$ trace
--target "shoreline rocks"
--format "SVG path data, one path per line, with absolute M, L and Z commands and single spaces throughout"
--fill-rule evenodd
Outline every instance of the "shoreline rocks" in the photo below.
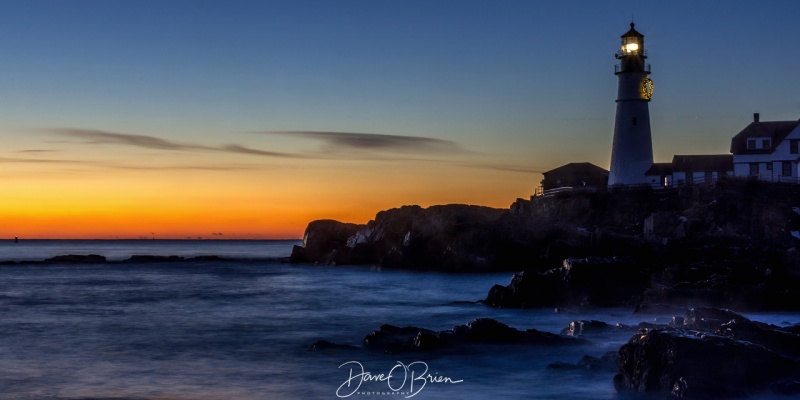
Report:
M 363 347 L 367 349 L 380 351 L 391 354 L 410 352 L 426 352 L 444 350 L 462 347 L 468 345 L 525 345 L 546 346 L 575 345 L 586 344 L 585 340 L 573 337 L 540 331 L 534 329 L 520 330 L 516 329 L 490 318 L 483 318 L 474 320 L 463 325 L 454 326 L 451 330 L 437 331 L 412 326 L 400 327 L 386 324 L 366 336 L 362 341 Z M 334 344 L 320 339 L 310 347 L 315 350 L 354 348 L 348 345 Z
M 230 261 L 232 260 L 215 255 L 206 255 L 187 257 L 172 255 L 167 256 L 157 255 L 133 255 L 126 259 L 122 260 L 108 260 L 105 256 L 94 254 L 69 254 L 65 255 L 60 255 L 41 260 L 1 261 L 0 265 L 12 266 L 15 265 L 35 265 L 58 264 L 119 264 L 142 263 L 164 263 L 187 262 L 217 262 Z M 241 259 L 236 261 L 244 262 L 247 261 L 259 261 L 256 259 L 249 260 Z
M 542 272 L 526 271 L 514 275 L 510 284 L 506 286 L 496 285 L 490 289 L 484 302 L 489 306 L 522 308 L 529 307 L 583 305 L 608 306 L 632 305 L 637 303 L 650 282 L 646 269 L 628 260 L 616 258 L 586 258 L 584 259 L 566 259 L 561 267 Z
M 800 352 L 800 336 L 788 329 L 752 321 L 741 315 L 730 310 L 702 307 L 688 310 L 683 317 L 673 319 L 672 326 L 641 330 L 619 349 L 619 372 L 614 379 L 615 388 L 621 392 L 648 393 L 662 393 L 676 399 L 694 399 L 740 397 L 762 391 L 771 391 L 778 394 L 795 395 L 800 394 L 800 361 L 797 357 Z
M 800 310 L 800 214 L 794 211 L 800 207 L 800 185 L 776 184 L 733 178 L 720 180 L 713 185 L 692 185 L 669 191 L 644 189 L 636 191 L 597 190 L 564 192 L 554 196 L 517 201 L 511 210 L 466 205 L 406 206 L 379 212 L 373 221 L 360 225 L 324 220 L 311 222 L 306 229 L 303 246 L 294 247 L 290 263 L 363 264 L 389 268 L 459 272 L 521 271 L 508 286 L 494 286 L 485 303 L 498 307 L 535 307 L 568 304 L 607 306 L 659 303 L 686 305 L 701 303 L 747 310 Z M 597 265 L 572 272 L 563 265 L 564 260 L 615 260 L 604 268 Z

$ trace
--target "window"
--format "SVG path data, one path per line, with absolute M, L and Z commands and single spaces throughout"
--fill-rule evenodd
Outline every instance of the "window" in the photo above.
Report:
M 766 164 L 766 170 L 768 171 L 772 171 L 773 169 L 773 164 L 770 162 Z
M 706 173 L 705 171 L 705 178 L 704 183 L 711 183 L 713 180 L 713 175 L 711 171 L 707 171 Z
M 765 149 L 770 149 L 771 147 L 771 140 L 769 139 L 766 139 L 762 140 L 762 148 Z
M 800 153 L 798 144 L 800 141 L 800 140 L 796 139 L 791 139 L 790 142 L 790 153 L 793 154 L 798 154 Z
M 758 176 L 759 174 L 759 164 L 757 163 L 750 163 L 749 168 L 750 166 L 750 176 Z
M 784 161 L 783 163 L 782 161 L 782 176 L 792 176 L 792 163 L 788 161 Z
M 756 140 L 754 139 L 748 139 L 747 142 L 747 149 L 756 149 Z

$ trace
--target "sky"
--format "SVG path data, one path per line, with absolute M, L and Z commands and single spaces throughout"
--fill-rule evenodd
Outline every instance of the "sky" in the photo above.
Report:
M 529 198 L 542 179 L 541 173 L 569 162 L 591 162 L 608 169 L 614 121 L 616 85 L 614 54 L 632 19 L 645 38 L 655 88 L 650 108 L 655 160 L 670 161 L 673 155 L 729 153 L 730 139 L 760 112 L 762 121 L 800 119 L 800 1 L 476 1 L 470 0 L 178 1 L 0 1 L 0 238 L 137 238 L 272 239 L 301 237 L 308 222 L 319 218 L 365 223 L 379 211 L 408 204 L 427 205 L 457 203 L 507 208 L 516 198 Z

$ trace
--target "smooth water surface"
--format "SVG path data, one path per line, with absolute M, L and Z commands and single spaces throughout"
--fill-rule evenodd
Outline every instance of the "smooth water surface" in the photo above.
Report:
M 494 283 L 507 284 L 511 274 L 454 274 L 380 271 L 366 267 L 324 267 L 290 265 L 267 259 L 255 261 L 244 258 L 231 261 L 134 264 L 62 265 L 41 264 L 0 266 L 0 399 L 334 399 L 355 363 L 339 366 L 353 360 L 374 374 L 388 374 L 397 363 L 425 362 L 433 376 L 445 376 L 461 383 L 429 383 L 411 392 L 408 384 L 398 394 L 391 394 L 387 382 L 365 382 L 352 399 L 414 398 L 419 399 L 616 399 L 611 373 L 547 370 L 547 364 L 557 361 L 575 363 L 585 354 L 598 356 L 618 348 L 631 334 L 615 334 L 593 337 L 589 345 L 562 347 L 504 345 L 469 348 L 437 354 L 385 354 L 361 348 L 312 352 L 308 346 L 320 339 L 359 346 L 365 336 L 385 323 L 401 326 L 412 325 L 437 330 L 447 329 L 486 316 L 516 327 L 558 332 L 574 319 L 594 319 L 631 324 L 653 317 L 634 316 L 626 309 L 570 311 L 493 309 L 477 303 Z M 267 249 L 257 253 L 288 255 L 293 242 L 262 242 Z M 797 314 L 764 314 L 761 319 L 776 323 L 797 321 Z M 171 255 L 176 247 L 148 248 L 150 254 Z M 118 255 L 132 250 L 119 243 L 111 247 Z M 340 395 L 355 391 L 345 386 Z

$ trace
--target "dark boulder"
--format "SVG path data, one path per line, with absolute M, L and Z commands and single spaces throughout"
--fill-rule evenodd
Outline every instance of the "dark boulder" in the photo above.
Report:
M 767 389 L 771 384 L 797 378 L 800 371 L 800 364 L 797 360 L 772 351 L 763 346 L 701 331 L 684 329 L 656 329 L 635 334 L 619 351 L 619 363 L 620 373 L 613 380 L 618 391 L 649 392 L 660 392 L 678 398 L 716 398 L 740 396 L 750 392 Z
M 684 316 L 683 323 L 684 327 L 690 329 L 696 329 L 710 331 L 714 331 L 722 325 L 731 321 L 736 320 L 744 321 L 749 319 L 740 314 L 728 309 L 722 309 L 710 307 L 697 307 L 687 310 Z
M 577 337 L 593 333 L 615 331 L 613 330 L 624 329 L 620 326 L 612 325 L 602 321 L 592 320 L 578 320 L 570 322 L 568 326 L 561 331 L 561 335 Z
M 456 347 L 469 344 L 519 344 L 542 345 L 564 345 L 585 343 L 582 340 L 533 329 L 519 330 L 508 326 L 495 320 L 486 318 L 474 320 L 466 324 L 455 326 L 451 330 L 435 331 L 411 326 L 403 327 L 398 327 L 390 325 L 384 325 L 378 330 L 367 335 L 363 341 L 365 347 L 379 350 L 389 353 L 396 353 L 412 351 L 426 351 Z
M 373 349 L 381 350 L 387 353 L 394 353 L 413 350 L 417 350 L 417 343 L 414 342 L 420 334 L 431 335 L 436 335 L 436 332 L 426 329 L 411 326 L 399 327 L 387 324 L 383 324 L 379 329 L 369 334 L 362 340 L 365 347 Z M 429 341 L 422 341 L 421 343 L 427 350 Z
M 98 255 L 94 254 L 84 255 L 75 255 L 71 254 L 69 255 L 61 255 L 46 259 L 45 262 L 58 263 L 104 263 L 108 261 L 105 256 Z
M 294 246 L 289 261 L 298 263 L 303 262 L 309 262 L 329 264 L 337 263 L 342 264 L 348 263 L 350 257 L 346 254 L 342 254 L 346 247 L 347 241 L 361 226 L 359 225 L 331 220 L 318 220 L 310 222 L 305 231 L 302 246 Z
M 761 345 L 780 354 L 782 354 L 800 359 L 800 335 L 782 330 L 779 327 L 745 319 L 734 319 L 719 326 L 714 333 L 741 341 L 745 341 Z
M 534 329 L 529 329 L 521 331 L 489 318 L 480 318 L 472 321 L 466 324 L 453 327 L 452 330 L 443 332 L 449 340 L 454 341 L 475 342 L 480 343 L 523 343 L 543 345 L 552 345 L 568 343 L 574 343 L 573 339 L 564 337 L 553 333 L 539 331 Z
M 565 259 L 561 267 L 542 272 L 525 271 L 513 276 L 510 284 L 505 287 L 497 285 L 491 288 L 484 302 L 488 305 L 496 307 L 531 307 L 576 305 L 615 306 L 635 304 L 649 283 L 649 273 L 633 261 L 616 258 L 592 258 L 581 259 Z
M 317 351 L 342 350 L 352 350 L 357 349 L 357 347 L 350 345 L 333 343 L 325 340 L 319 340 L 311 345 L 309 349 Z

